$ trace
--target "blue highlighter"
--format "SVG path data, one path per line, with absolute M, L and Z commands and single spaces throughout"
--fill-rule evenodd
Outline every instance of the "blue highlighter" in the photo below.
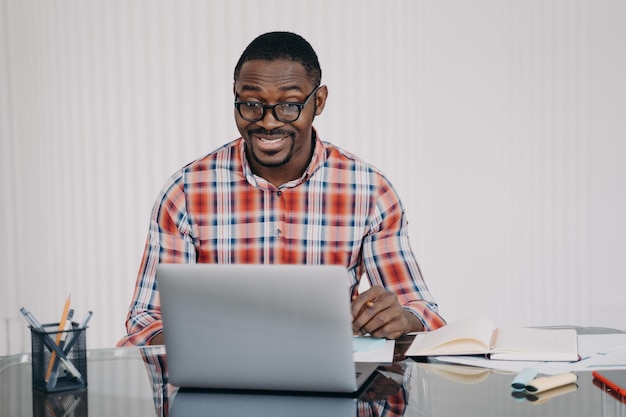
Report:
M 524 390 L 530 381 L 531 381 L 537 376 L 538 372 L 535 368 L 525 368 L 516 375 L 511 384 L 513 389 L 518 390 Z

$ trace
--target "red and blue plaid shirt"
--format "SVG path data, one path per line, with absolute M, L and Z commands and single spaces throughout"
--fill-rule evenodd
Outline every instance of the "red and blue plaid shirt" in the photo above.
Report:
M 372 285 L 380 285 L 397 294 L 401 305 L 416 315 L 428 331 L 445 324 L 425 283 L 410 247 L 404 210 L 394 189 L 381 172 L 353 155 L 318 139 L 310 165 L 302 177 L 277 187 L 252 173 L 246 158 L 244 141 L 240 138 L 191 163 L 173 175 L 162 190 L 153 209 L 147 241 L 126 325 L 128 334 L 117 345 L 144 345 L 162 329 L 159 298 L 155 280 L 155 272 L 157 263 L 322 264 L 344 265 L 349 270 L 346 296 L 355 291 L 363 274 L 367 274 Z

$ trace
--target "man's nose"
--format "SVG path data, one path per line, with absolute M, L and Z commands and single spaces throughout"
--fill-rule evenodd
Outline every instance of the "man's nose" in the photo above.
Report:
M 273 130 L 277 127 L 282 126 L 284 123 L 280 121 L 275 117 L 273 109 L 266 109 L 262 119 L 257 122 L 258 125 L 269 131 Z

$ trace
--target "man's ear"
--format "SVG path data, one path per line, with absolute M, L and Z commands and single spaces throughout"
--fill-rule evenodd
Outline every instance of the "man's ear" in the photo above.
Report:
M 316 94 L 315 101 L 315 116 L 319 115 L 323 112 L 328 95 L 328 89 L 326 85 L 321 85 L 323 86 L 320 86 Z

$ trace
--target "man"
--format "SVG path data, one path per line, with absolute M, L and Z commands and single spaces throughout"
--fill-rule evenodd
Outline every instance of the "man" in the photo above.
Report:
M 408 332 L 435 329 L 445 324 L 422 278 L 414 256 L 410 249 L 403 208 L 394 190 L 382 173 L 354 156 L 320 139 L 312 125 L 313 121 L 324 109 L 328 93 L 327 87 L 321 84 L 321 69 L 315 52 L 306 40 L 292 33 L 274 32 L 259 36 L 244 51 L 234 70 L 235 121 L 242 137 L 185 166 L 172 176 L 161 192 L 153 209 L 146 246 L 126 324 L 128 335 L 117 344 L 162 344 L 162 326 L 155 272 L 157 263 L 248 263 L 339 264 L 348 268 L 352 300 L 353 328 L 355 334 L 369 333 L 376 337 L 396 338 Z M 359 282 L 364 273 L 373 285 L 367 291 L 357 294 Z

